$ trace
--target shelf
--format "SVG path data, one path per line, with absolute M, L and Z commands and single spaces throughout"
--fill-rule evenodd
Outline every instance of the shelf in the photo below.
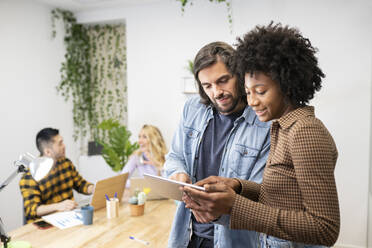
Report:
M 193 77 L 183 77 L 183 84 L 182 93 L 187 94 L 198 94 L 197 85 Z

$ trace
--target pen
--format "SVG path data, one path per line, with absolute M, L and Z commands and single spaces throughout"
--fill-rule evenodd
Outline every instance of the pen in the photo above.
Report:
M 115 198 L 117 198 L 117 192 L 115 192 L 114 197 Z
M 150 243 L 147 241 L 141 240 L 136 238 L 132 236 L 129 236 L 129 238 L 136 241 L 141 243 L 145 245 L 149 245 Z
M 110 200 L 107 194 L 105 194 L 105 196 L 107 200 L 107 201 L 111 201 Z

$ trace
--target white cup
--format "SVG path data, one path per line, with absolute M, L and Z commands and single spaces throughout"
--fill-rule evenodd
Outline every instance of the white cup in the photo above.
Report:
M 107 199 L 106 202 L 107 217 L 108 219 L 117 218 L 119 215 L 119 202 L 118 198 L 110 198 L 109 202 Z

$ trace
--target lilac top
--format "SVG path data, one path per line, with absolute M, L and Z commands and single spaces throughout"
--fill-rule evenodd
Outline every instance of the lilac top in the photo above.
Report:
M 154 165 L 146 164 L 141 163 L 140 158 L 138 155 L 132 155 L 127 163 L 124 167 L 121 173 L 125 173 L 129 172 L 129 174 L 128 178 L 129 178 L 133 175 L 134 176 L 139 177 L 143 177 L 144 172 L 145 173 L 154 175 L 158 175 L 157 169 Z M 129 179 L 127 181 L 126 188 L 130 187 L 130 179 Z M 143 158 L 144 160 L 148 160 L 146 156 L 142 153 Z

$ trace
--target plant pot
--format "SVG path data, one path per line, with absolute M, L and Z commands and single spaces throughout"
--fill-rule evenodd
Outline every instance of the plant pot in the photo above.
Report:
M 94 141 L 89 141 L 88 144 L 88 156 L 97 155 L 101 155 L 102 153 L 103 146 L 99 144 Z
M 144 210 L 145 204 L 140 205 L 130 204 L 129 203 L 131 216 L 142 216 L 144 214 Z

